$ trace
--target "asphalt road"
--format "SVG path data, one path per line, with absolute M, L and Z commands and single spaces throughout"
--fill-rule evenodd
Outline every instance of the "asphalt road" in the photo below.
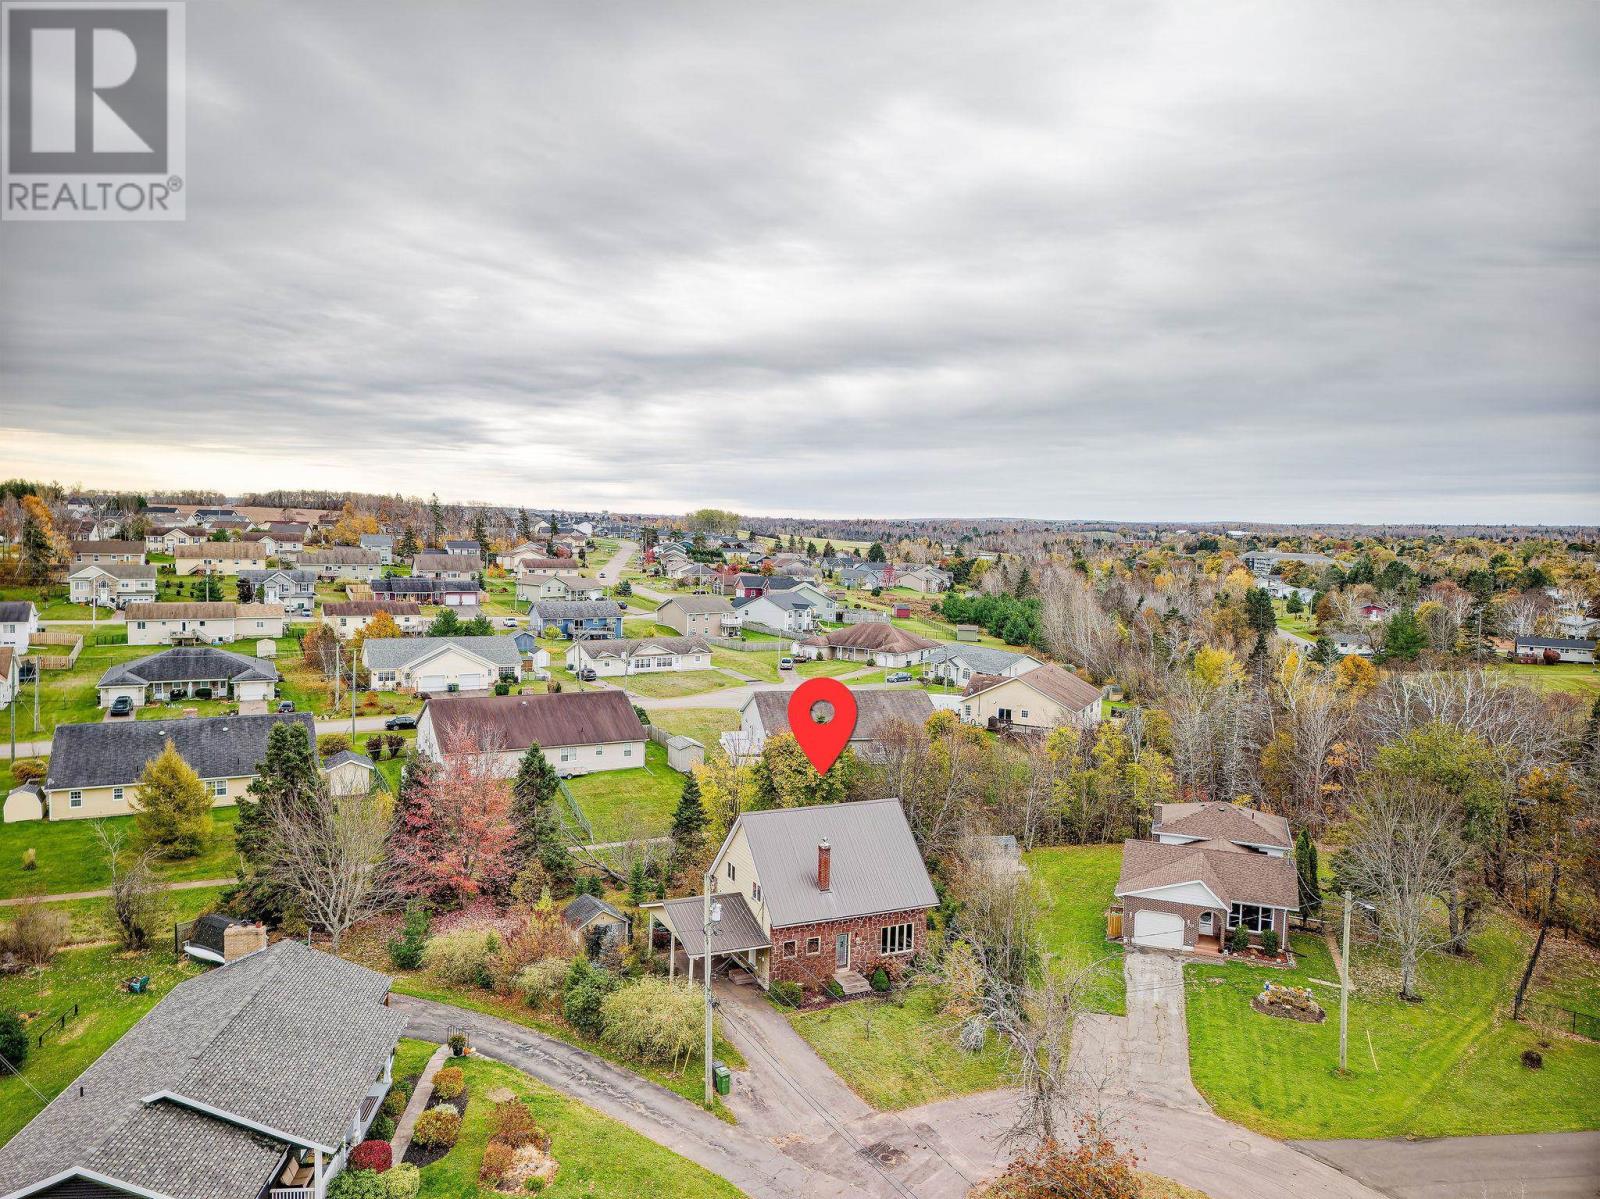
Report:
M 1295 1147 L 1395 1199 L 1593 1199 L 1600 1194 L 1600 1132 L 1447 1138 L 1430 1141 L 1380 1140 L 1340 1140 L 1293 1142 Z

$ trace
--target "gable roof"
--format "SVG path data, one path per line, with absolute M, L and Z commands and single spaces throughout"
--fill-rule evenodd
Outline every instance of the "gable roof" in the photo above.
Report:
M 265 546 L 258 543 L 229 541 L 214 542 L 209 540 L 187 545 L 178 545 L 173 548 L 174 559 L 202 559 L 209 558 L 247 560 L 265 560 L 270 556 Z
M 416 554 L 412 562 L 413 572 L 430 571 L 450 571 L 476 574 L 482 571 L 482 562 L 477 554 L 456 554 L 429 551 Z
M 375 600 L 332 601 L 323 605 L 324 615 L 343 616 L 366 616 L 375 615 L 380 612 L 386 612 L 392 616 L 421 616 L 421 605 L 415 601 L 399 600 Z
M 1214 801 L 1205 803 L 1170 803 L 1154 805 L 1152 832 L 1191 836 L 1201 840 L 1220 839 L 1258 845 L 1269 845 L 1290 849 L 1293 844 L 1286 818 L 1228 802 Z
M 935 907 L 938 901 L 898 798 L 741 813 L 736 822 L 747 842 L 771 925 L 776 927 Z M 818 846 L 825 839 L 830 847 L 830 889 L 822 892 L 817 885 Z
M 282 1156 L 284 1142 L 336 1148 L 367 1089 L 378 1078 L 406 1023 L 405 1013 L 383 1006 L 389 979 L 375 972 L 291 939 L 180 983 L 0 1150 L 0 1192 L 7 1192 L 79 1168 L 173 1199 L 226 1199 L 256 1195 Z
M 315 737 L 313 717 L 308 713 L 292 713 L 60 725 L 55 732 L 45 785 L 47 790 L 129 785 L 137 780 L 147 762 L 161 754 L 168 739 L 202 780 L 253 776 L 264 755 L 270 729 L 281 722 L 302 725 L 314 745 Z
M 99 687 L 167 682 L 227 680 L 234 681 L 278 681 L 279 673 L 274 663 L 235 652 L 211 647 L 178 647 L 143 658 L 114 665 L 104 672 L 98 683 Z
M 480 697 L 432 697 L 422 713 L 432 723 L 439 746 L 447 746 L 455 730 L 469 731 L 480 726 L 499 736 L 506 752 L 521 752 L 534 743 L 546 747 L 644 741 L 647 735 L 626 695 L 621 690 L 606 690 Z
M 634 656 L 643 649 L 658 649 L 664 653 L 681 654 L 697 652 L 710 653 L 710 646 L 700 636 L 666 636 L 664 637 L 627 639 L 597 638 L 573 642 L 573 648 L 580 648 L 582 653 L 592 658 L 626 658 Z
M 859 690 L 852 693 L 857 701 L 858 717 L 851 738 L 851 743 L 876 740 L 888 723 L 895 722 L 925 723 L 935 710 L 929 693 L 919 690 Z M 744 705 L 755 704 L 764 730 L 768 736 L 792 732 L 787 712 L 792 690 L 765 690 L 754 693 Z
M 363 642 L 363 660 L 368 669 L 379 670 L 401 669 L 450 647 L 457 648 L 499 667 L 514 668 L 521 664 L 521 652 L 509 636 L 492 635 L 484 636 L 409 637 L 397 638 L 370 638 Z
M 596 917 L 603 914 L 620 921 L 626 921 L 624 914 L 615 907 L 604 900 L 588 894 L 576 896 L 562 909 L 562 918 L 569 928 L 580 929 Z
M 1117 896 L 1196 881 L 1205 884 L 1224 904 L 1247 903 L 1286 908 L 1291 911 L 1298 910 L 1298 883 L 1294 861 L 1288 856 L 1277 857 L 1241 848 L 1228 841 L 1216 840 L 1174 845 L 1150 841 L 1125 840 L 1121 872 L 1115 892 Z
M 187 601 L 183 602 L 144 602 L 128 604 L 123 612 L 127 622 L 183 619 L 218 620 L 252 617 L 282 619 L 285 615 L 285 608 L 280 604 L 251 603 Z
M 1068 709 L 1080 710 L 1100 700 L 1100 690 L 1077 676 L 1052 663 L 1045 663 L 1015 678 L 977 675 L 969 683 L 963 694 L 971 696 L 1005 685 L 1029 687 L 1042 696 Z
M 927 658 L 929 665 L 955 661 L 963 662 L 975 673 L 990 675 L 1000 675 L 1024 658 L 1039 661 L 1030 654 L 968 643 L 952 642 L 943 644 Z
M 888 653 L 908 653 L 939 648 L 939 643 L 919 636 L 886 622 L 868 622 L 849 626 L 829 632 L 824 639 L 831 647 L 856 649 Z
M 95 553 L 109 553 L 132 554 L 142 557 L 145 551 L 144 541 L 120 540 L 82 540 L 70 542 L 70 548 L 73 555 L 78 556 Z
M 340 546 L 306 551 L 298 559 L 300 566 L 337 565 L 353 565 L 376 566 L 381 564 L 381 556 L 377 550 Z
M 578 619 L 616 618 L 622 615 L 622 608 L 613 600 L 546 600 L 540 599 L 532 602 L 530 613 L 537 612 L 546 623 L 557 620 Z
M 15 623 L 25 623 L 32 619 L 35 609 L 34 604 L 30 601 L 2 601 L 0 605 L 0 622 Z
M 118 579 L 156 579 L 157 567 L 152 564 L 105 562 L 107 563 L 82 562 L 70 572 L 69 577 L 90 576 L 97 573 Z

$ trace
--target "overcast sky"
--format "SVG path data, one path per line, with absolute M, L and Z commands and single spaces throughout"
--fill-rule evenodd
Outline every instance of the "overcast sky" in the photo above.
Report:
M 340 486 L 522 504 L 673 511 L 709 503 L 751 513 L 1587 523 L 1600 520 L 1600 222 L 1597 218 L 1600 7 L 1590 1 L 931 4 L 380 3 L 196 0 L 188 6 L 188 220 L 181 224 L 7 224 L 0 228 L 0 472 L 118 486 Z

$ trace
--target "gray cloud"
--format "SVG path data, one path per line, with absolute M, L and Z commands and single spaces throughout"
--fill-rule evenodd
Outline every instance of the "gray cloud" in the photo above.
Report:
M 189 220 L 181 225 L 9 224 L 0 229 L 0 432 L 30 473 L 131 485 L 344 485 L 531 504 L 670 509 L 709 502 L 753 512 L 1564 522 L 1600 519 L 1595 165 L 1600 13 L 1589 3 L 803 6 L 215 2 L 189 5 Z

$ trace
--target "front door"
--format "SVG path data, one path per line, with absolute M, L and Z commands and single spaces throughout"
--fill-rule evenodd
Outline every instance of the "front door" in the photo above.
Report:
M 1214 914 L 1210 911 L 1201 913 L 1199 920 L 1199 932 L 1204 935 L 1212 935 L 1214 932 Z
M 838 969 L 848 969 L 850 962 L 850 934 L 837 934 L 836 939 L 836 965 Z

